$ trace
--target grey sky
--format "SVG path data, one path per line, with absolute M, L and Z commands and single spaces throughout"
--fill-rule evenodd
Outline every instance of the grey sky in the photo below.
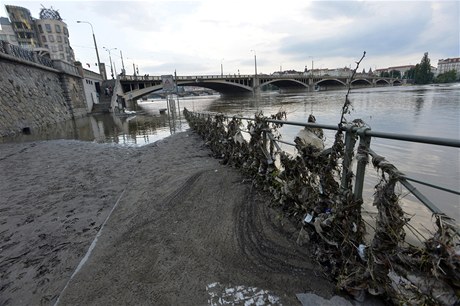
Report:
M 124 63 L 128 73 L 132 73 L 133 63 L 138 65 L 141 74 L 159 75 L 173 73 L 175 69 L 179 75 L 194 74 L 220 74 L 221 64 L 225 73 L 254 73 L 254 49 L 257 56 L 258 73 L 271 73 L 283 69 L 303 70 L 305 66 L 319 68 L 354 67 L 354 63 L 366 51 L 366 57 L 360 66 L 366 69 L 419 63 L 425 51 L 429 53 L 432 65 L 436 66 L 438 59 L 460 56 L 459 46 L 460 34 L 459 1 L 316 1 L 294 0 L 276 1 L 270 0 L 252 1 L 248 0 L 144 1 L 13 1 L 3 0 L 0 15 L 7 16 L 4 4 L 18 5 L 28 8 L 37 19 L 42 5 L 59 10 L 61 16 L 68 25 L 71 43 L 77 60 L 91 65 L 91 69 L 97 71 L 94 65 L 96 61 L 90 25 L 76 23 L 77 19 L 92 22 L 96 36 L 101 60 L 109 65 L 108 53 L 102 47 L 118 49 L 110 51 L 118 73 L 122 65 L 119 50 L 123 53 Z

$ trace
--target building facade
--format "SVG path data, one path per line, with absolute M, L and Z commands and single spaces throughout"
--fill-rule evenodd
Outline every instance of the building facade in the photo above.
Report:
M 447 59 L 442 59 L 438 60 L 438 62 L 437 73 L 440 74 L 445 73 L 452 70 L 455 70 L 458 76 L 460 73 L 460 58 L 449 58 Z
M 17 40 L 16 35 L 8 18 L 4 17 L 0 17 L 0 40 L 2 40 L 14 45 L 19 45 Z
M 51 59 L 60 59 L 70 63 L 72 63 L 75 61 L 74 54 L 69 42 L 69 34 L 67 26 L 62 20 L 54 19 L 37 19 L 35 22 L 37 27 L 40 44 L 44 48 L 48 49 Z
M 0 39 L 36 52 L 43 56 L 47 56 L 53 59 L 59 59 L 73 64 L 75 60 L 74 53 L 70 45 L 69 36 L 67 25 L 62 19 L 56 10 L 50 9 L 42 8 L 40 12 L 40 18 L 36 19 L 32 17 L 28 9 L 21 7 L 9 5 L 5 5 L 9 17 L 11 29 L 16 37 L 16 42 L 11 40 L 11 33 L 6 33 L 8 26 L 3 16 L 0 20 L 2 23 L 2 32 L 0 32 Z M 5 22 L 5 28 L 3 25 Z
M 15 33 L 18 44 L 20 47 L 28 49 L 33 49 L 39 46 L 39 42 L 37 38 L 35 28 L 35 24 L 30 12 L 28 9 L 22 7 L 10 5 L 5 5 L 6 10 L 9 16 L 12 28 Z

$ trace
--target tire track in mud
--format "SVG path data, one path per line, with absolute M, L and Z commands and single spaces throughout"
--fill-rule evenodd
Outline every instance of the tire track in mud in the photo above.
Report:
M 164 209 L 173 208 L 176 204 L 180 202 L 179 200 L 187 195 L 192 188 L 195 183 L 202 175 L 211 170 L 202 170 L 197 172 L 192 175 L 180 186 L 174 191 L 166 197 L 161 205 L 161 209 Z
M 296 244 L 294 239 L 288 239 L 289 233 L 276 224 L 274 213 L 269 211 L 269 198 L 266 203 L 258 196 L 256 191 L 252 187 L 248 189 L 247 201 L 235 209 L 235 219 L 236 225 L 235 229 L 238 245 L 245 257 L 257 267 L 267 272 L 288 274 L 293 275 L 311 275 L 318 271 L 318 267 L 311 263 L 310 256 L 306 248 L 301 248 Z

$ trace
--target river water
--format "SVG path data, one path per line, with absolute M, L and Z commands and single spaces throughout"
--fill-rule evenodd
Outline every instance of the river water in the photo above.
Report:
M 406 86 L 352 89 L 350 96 L 353 108 L 347 119 L 350 121 L 357 118 L 364 120 L 374 131 L 458 139 L 460 138 L 460 84 L 446 85 Z M 98 142 L 108 142 L 120 145 L 130 145 L 139 146 L 154 142 L 177 132 L 188 130 L 188 125 L 182 116 L 176 116 L 178 120 L 173 120 L 166 114 L 160 114 L 160 110 L 166 108 L 166 100 L 149 100 L 138 103 L 136 115 L 121 117 L 110 115 L 95 115 L 62 124 L 11 139 L 0 139 L 0 142 L 11 141 L 26 141 L 64 138 Z M 204 96 L 178 99 L 179 107 L 197 111 L 218 112 L 250 116 L 259 111 L 269 115 L 282 111 L 286 111 L 288 120 L 305 122 L 309 114 L 314 114 L 318 123 L 336 125 L 340 120 L 340 112 L 345 99 L 346 90 L 305 92 L 264 92 L 259 96 Z M 456 191 L 460 190 L 460 149 L 392 140 L 373 138 L 371 146 L 376 153 L 383 156 L 409 177 L 428 182 Z M 420 185 L 414 185 L 448 215 L 456 219 L 458 225 L 460 218 L 460 197 Z M 413 215 L 417 228 L 431 220 L 431 214 L 417 200 L 407 193 L 406 189 L 400 189 L 404 209 L 408 214 Z M 373 188 L 378 181 L 378 175 L 370 165 L 366 171 L 366 178 L 364 199 L 370 214 L 375 213 L 372 208 Z M 300 127 L 284 126 L 281 130 L 283 140 L 292 142 Z M 332 144 L 335 131 L 326 131 L 326 147 Z M 288 151 L 293 148 L 283 146 Z

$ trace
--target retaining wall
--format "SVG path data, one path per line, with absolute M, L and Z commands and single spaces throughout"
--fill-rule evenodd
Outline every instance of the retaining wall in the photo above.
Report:
M 11 136 L 18 133 L 32 131 L 40 127 L 75 118 L 85 116 L 87 112 L 82 80 L 80 76 L 72 72 L 66 72 L 14 57 L 0 52 L 0 137 Z

